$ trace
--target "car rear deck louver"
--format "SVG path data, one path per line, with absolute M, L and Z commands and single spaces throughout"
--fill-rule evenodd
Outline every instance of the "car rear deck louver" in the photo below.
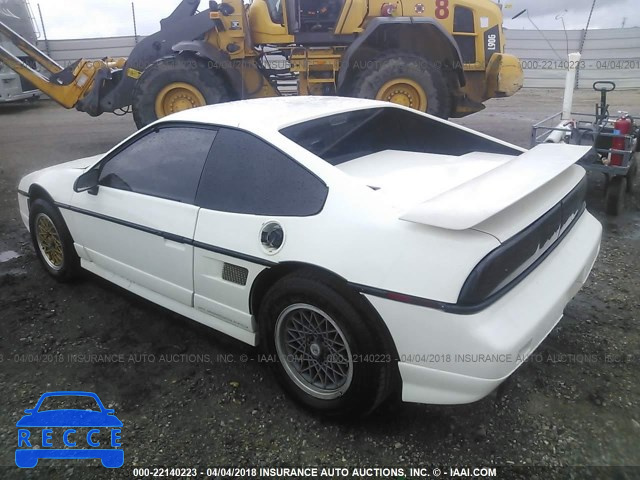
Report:
M 223 280 L 231 282 L 240 285 L 245 286 L 247 283 L 248 275 L 249 271 L 246 268 L 231 264 L 225 262 L 223 269 L 222 276 Z
M 534 223 L 493 251 L 478 264 L 468 277 L 461 291 L 458 301 L 458 305 L 471 306 L 480 304 L 514 286 L 542 261 L 561 241 L 584 211 L 587 183 L 586 176 L 565 198 Z

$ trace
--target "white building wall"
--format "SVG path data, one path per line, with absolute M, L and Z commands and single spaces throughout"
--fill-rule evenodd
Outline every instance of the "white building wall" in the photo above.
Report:
M 591 88 L 594 81 L 601 80 L 610 80 L 615 82 L 619 88 L 640 88 L 640 28 L 589 30 L 584 41 L 583 54 L 583 63 L 579 72 L 578 88 Z M 520 59 L 525 70 L 525 87 L 534 88 L 563 88 L 567 63 L 567 52 L 577 52 L 580 48 L 584 32 L 580 30 L 567 31 L 557 30 L 547 31 L 525 30 L 506 30 L 507 52 L 515 55 Z M 104 38 L 65 40 L 52 40 L 48 42 L 51 56 L 65 67 L 80 58 L 96 59 L 109 56 L 113 57 L 128 56 L 136 42 L 135 37 L 112 37 Z M 41 41 L 38 46 L 44 50 L 46 45 Z
M 595 81 L 608 80 L 615 82 L 620 89 L 629 88 L 640 88 L 640 28 L 629 28 L 625 29 L 613 29 L 591 30 L 587 32 L 582 51 L 582 61 L 579 72 L 578 87 L 590 89 Z M 567 52 L 579 52 L 584 32 L 580 30 L 568 31 L 557 30 L 551 31 L 521 30 L 506 30 L 507 52 L 515 55 L 521 59 L 525 72 L 525 87 L 542 88 L 562 88 L 565 82 Z

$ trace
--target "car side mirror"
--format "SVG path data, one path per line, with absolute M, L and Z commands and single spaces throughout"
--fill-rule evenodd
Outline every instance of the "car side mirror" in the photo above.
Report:
M 115 411 L 114 409 L 105 409 L 104 412 L 105 413 L 108 415 L 112 415 L 116 412 Z
M 74 185 L 74 191 L 79 193 L 85 191 L 93 195 L 97 195 L 99 187 L 98 181 L 100 173 L 99 169 L 93 168 L 82 175 L 77 179 Z
M 26 409 L 23 411 L 27 414 L 33 414 L 35 410 L 36 409 Z

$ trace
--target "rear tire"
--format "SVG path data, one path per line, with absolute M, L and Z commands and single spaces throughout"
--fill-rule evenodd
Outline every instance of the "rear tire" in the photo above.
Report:
M 390 352 L 385 352 L 373 327 L 373 322 L 367 320 L 340 287 L 311 272 L 300 272 L 288 275 L 276 283 L 264 297 L 259 312 L 259 324 L 260 342 L 265 353 L 276 361 L 270 362 L 275 376 L 289 395 L 305 407 L 320 413 L 332 416 L 362 415 L 369 413 L 387 398 L 391 384 L 389 380 L 393 363 Z
M 81 271 L 80 260 L 75 250 L 74 243 L 62 216 L 56 207 L 42 199 L 35 199 L 30 206 L 30 231 L 33 244 L 37 255 L 41 263 L 49 275 L 61 282 L 68 282 L 78 277 Z
M 631 166 L 626 176 L 627 180 L 626 191 L 631 194 L 635 193 L 637 185 L 638 163 L 640 156 L 640 154 L 635 154 L 631 162 Z
M 180 55 L 161 58 L 147 67 L 137 82 L 133 94 L 132 105 L 134 120 L 138 128 L 142 128 L 167 115 L 191 108 L 230 101 L 231 97 L 227 83 L 221 70 L 210 62 L 198 58 Z
M 606 213 L 613 216 L 617 216 L 624 212 L 625 204 L 625 198 L 627 186 L 627 178 L 622 176 L 615 176 L 609 180 L 606 193 Z
M 443 118 L 449 118 L 451 110 L 451 94 L 447 86 L 447 81 L 442 69 L 432 62 L 416 55 L 388 54 L 373 61 L 362 73 L 358 75 L 351 89 L 351 97 L 384 100 L 410 107 Z

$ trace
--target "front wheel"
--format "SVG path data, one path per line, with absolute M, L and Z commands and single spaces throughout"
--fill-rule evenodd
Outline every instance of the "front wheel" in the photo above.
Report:
M 74 243 L 62 216 L 55 206 L 42 199 L 35 199 L 30 206 L 30 230 L 32 241 L 38 257 L 46 271 L 53 277 L 60 281 L 68 281 L 77 277 L 80 272 L 80 261 L 75 250 Z
M 132 102 L 134 119 L 137 127 L 141 128 L 165 116 L 185 110 L 223 102 L 231 100 L 231 96 L 225 79 L 219 68 L 211 62 L 182 55 L 163 57 L 147 67 L 138 81 L 134 90 Z
M 392 359 L 380 346 L 376 333 L 344 291 L 312 274 L 299 273 L 287 276 L 274 285 L 263 300 L 259 316 L 260 340 L 266 353 L 277 361 L 272 364 L 275 375 L 288 394 L 304 406 L 318 412 L 331 415 L 367 414 L 387 397 L 390 382 L 386 382 L 391 368 Z

